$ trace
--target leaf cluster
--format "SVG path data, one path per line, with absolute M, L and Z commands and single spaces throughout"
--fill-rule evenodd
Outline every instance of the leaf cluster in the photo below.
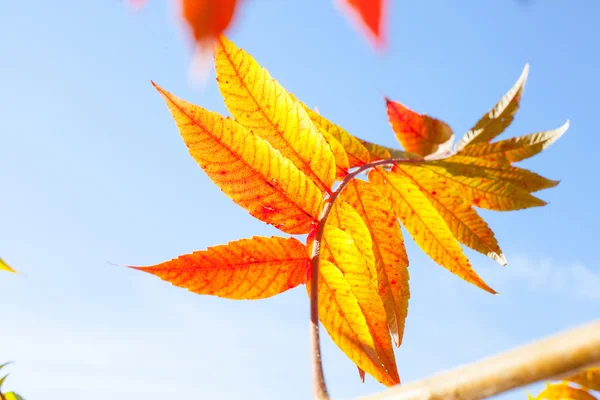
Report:
M 568 122 L 561 128 L 493 142 L 510 125 L 518 109 L 528 72 L 527 65 L 517 82 L 487 114 L 455 145 L 453 130 L 443 121 L 418 113 L 393 100 L 385 99 L 390 124 L 404 151 L 386 147 L 358 138 L 305 105 L 280 85 L 252 56 L 221 35 L 216 42 L 215 64 L 218 85 L 232 119 L 180 99 L 153 83 L 165 100 L 191 156 L 226 195 L 253 216 L 288 234 L 306 235 L 306 241 L 281 237 L 253 237 L 191 253 L 156 265 L 136 268 L 194 292 L 234 299 L 259 299 L 269 297 L 303 284 L 310 290 L 312 245 L 319 246 L 318 305 L 321 322 L 337 346 L 357 365 L 362 378 L 366 372 L 386 386 L 400 383 L 393 348 L 401 344 L 410 296 L 408 262 L 401 225 L 431 259 L 456 275 L 490 293 L 497 293 L 477 275 L 460 245 L 473 249 L 504 265 L 507 261 L 491 229 L 476 209 L 510 211 L 546 205 L 533 193 L 559 184 L 514 164 L 542 152 L 568 129 Z M 318 225 L 326 216 L 321 241 L 315 243 Z M 367 179 L 353 178 L 357 169 L 367 171 Z

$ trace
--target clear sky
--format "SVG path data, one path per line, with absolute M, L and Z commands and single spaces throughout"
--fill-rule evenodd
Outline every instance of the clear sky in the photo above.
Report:
M 187 73 L 192 53 L 166 0 L 151 0 L 141 13 L 131 13 L 120 1 L 0 1 L 0 184 L 0 255 L 26 276 L 0 275 L 0 361 L 15 360 L 7 386 L 30 400 L 279 399 L 306 399 L 310 397 L 308 302 L 303 286 L 264 301 L 234 301 L 191 294 L 149 275 L 110 264 L 149 265 L 209 246 L 255 235 L 278 235 L 276 230 L 249 216 L 216 188 L 188 154 L 164 102 L 150 84 L 151 79 L 178 96 L 212 110 L 227 113 L 213 78 L 202 91 L 190 85 Z M 549 206 L 511 213 L 483 212 L 499 239 L 510 264 L 505 269 L 473 251 L 466 251 L 477 270 L 502 295 L 494 297 L 460 280 L 428 259 L 412 242 L 408 242 L 412 291 L 404 345 L 396 352 L 401 377 L 405 383 L 600 317 L 600 267 L 597 262 L 598 196 L 598 102 L 600 62 L 598 48 L 600 3 L 596 0 L 566 1 L 466 0 L 391 0 L 388 50 L 378 55 L 328 0 L 246 0 L 229 37 L 253 54 L 288 90 L 355 135 L 397 147 L 386 117 L 382 93 L 417 110 L 446 120 L 459 137 L 511 87 L 527 61 L 532 68 L 518 117 L 503 138 L 557 127 L 570 118 L 572 129 L 549 150 L 522 165 L 562 182 L 557 188 L 540 193 Z M 355 367 L 325 336 L 324 370 L 333 396 L 343 399 L 383 389 L 371 378 L 361 385 Z M 525 391 L 516 391 L 501 398 L 525 399 Z

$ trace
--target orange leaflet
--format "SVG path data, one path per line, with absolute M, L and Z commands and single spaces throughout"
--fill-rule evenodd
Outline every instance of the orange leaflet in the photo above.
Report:
M 295 238 L 265 237 L 255 237 L 231 242 L 226 245 L 213 246 L 201 251 L 197 251 L 157 265 L 145 267 L 131 267 L 152 274 L 166 281 L 195 293 L 211 295 L 233 299 L 259 299 L 273 296 L 306 282 L 309 260 L 306 247 Z
M 356 20 L 361 27 L 366 31 L 366 35 L 371 39 L 372 39 L 376 47 L 382 47 L 384 43 L 383 21 L 386 13 L 386 5 L 384 0 L 341 0 L 341 4 L 352 19 Z
M 388 201 L 372 184 L 356 178 L 348 184 L 341 194 L 340 199 L 348 203 L 358 214 L 363 221 L 372 239 L 372 249 L 375 259 L 377 274 L 379 295 L 383 301 L 390 330 L 397 347 L 401 345 L 408 308 L 408 303 L 410 295 L 409 286 L 408 259 L 400 227 Z
M 198 43 L 206 40 L 210 41 L 216 39 L 230 24 L 236 8 L 236 0 L 182 0 L 182 15 L 191 30 L 193 37 Z
M 154 84 L 163 97 L 172 114 L 191 155 L 217 186 L 236 203 L 249 211 L 251 215 L 287 233 L 300 234 L 309 232 L 320 213 L 323 203 L 323 195 L 316 185 L 289 160 L 285 158 L 266 141 L 232 120 L 182 100 Z
M 388 118 L 398 140 L 406 151 L 422 156 L 426 156 L 435 153 L 441 146 L 453 140 L 453 133 L 450 127 L 442 121 L 423 114 L 417 113 L 409 109 L 400 103 L 386 98 L 386 102 Z

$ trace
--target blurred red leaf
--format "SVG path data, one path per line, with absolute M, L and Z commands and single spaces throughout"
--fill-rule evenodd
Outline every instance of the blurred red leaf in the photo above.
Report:
M 359 25 L 366 30 L 366 34 L 372 39 L 376 47 L 382 47 L 384 44 L 384 34 L 382 26 L 382 22 L 385 16 L 385 0 L 341 0 L 342 5 L 352 19 L 356 20 Z

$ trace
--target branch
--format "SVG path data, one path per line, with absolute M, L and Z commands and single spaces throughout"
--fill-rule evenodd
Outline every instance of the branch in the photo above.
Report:
M 430 378 L 405 385 L 393 387 L 384 392 L 359 398 L 358 400 L 470 400 L 486 398 L 506 391 L 542 380 L 561 379 L 571 375 L 581 369 L 600 364 L 600 320 L 581 327 L 569 330 L 549 337 L 447 372 L 443 372 Z
M 318 279 L 319 263 L 321 244 L 326 223 L 334 203 L 345 187 L 359 174 L 372 168 L 387 165 L 393 165 L 405 162 L 422 162 L 422 159 L 396 158 L 392 159 L 379 160 L 362 166 L 348 174 L 327 200 L 318 221 L 315 238 L 313 245 L 311 257 L 311 279 L 310 302 L 310 312 L 311 320 L 310 329 L 312 353 L 313 383 L 313 395 L 315 399 L 324 400 L 329 398 L 323 372 L 319 333 L 318 298 Z

